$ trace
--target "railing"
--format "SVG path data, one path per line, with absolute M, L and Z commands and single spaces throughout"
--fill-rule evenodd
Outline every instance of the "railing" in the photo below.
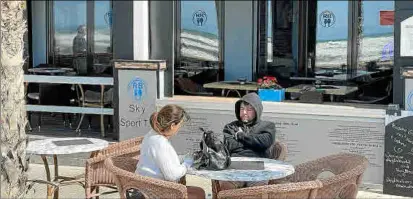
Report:
M 60 76 L 38 75 L 24 75 L 24 81 L 26 84 L 31 83 L 65 84 L 78 85 L 92 85 L 109 86 L 113 86 L 114 82 L 112 77 L 90 77 L 68 76 Z M 26 110 L 32 112 L 52 112 L 63 113 L 82 114 L 82 119 L 79 121 L 82 121 L 84 114 L 109 115 L 114 115 L 114 112 L 113 108 L 88 107 L 61 106 L 49 105 L 35 105 L 31 104 L 26 106 Z M 77 130 L 75 131 L 79 131 L 80 125 L 79 123 Z

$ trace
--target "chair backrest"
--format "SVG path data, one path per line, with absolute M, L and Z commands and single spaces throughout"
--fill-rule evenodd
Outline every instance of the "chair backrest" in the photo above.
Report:
M 189 91 L 190 92 L 194 93 L 198 92 L 202 92 L 203 91 L 202 87 L 194 82 L 190 79 L 189 78 L 185 78 L 179 77 L 181 78 L 176 78 L 175 81 L 177 84 L 177 86 L 185 92 Z
M 313 181 L 302 182 L 292 183 L 288 183 L 282 184 L 270 185 L 251 187 L 239 189 L 225 190 L 218 193 L 218 199 L 230 199 L 235 198 L 239 199 L 243 198 L 247 199 L 258 198 L 256 199 L 268 198 L 287 199 L 292 198 L 309 199 L 313 199 L 316 197 L 318 189 L 322 187 L 322 183 L 318 180 Z
M 114 179 L 112 173 L 107 170 L 104 165 L 104 160 L 110 157 L 129 157 L 134 159 L 137 161 L 139 160 L 140 150 L 140 146 L 143 140 L 143 136 L 130 139 L 114 143 L 103 149 L 98 152 L 95 157 L 90 158 L 86 160 L 85 171 L 85 184 L 86 198 L 90 198 L 92 189 L 92 187 L 102 185 L 111 186 L 115 186 L 116 184 Z
M 126 199 L 126 194 L 129 189 L 136 189 L 147 198 L 187 198 L 187 190 L 186 186 L 176 183 L 157 179 L 139 175 L 135 173 L 136 165 L 137 161 L 133 158 L 121 157 L 112 157 L 105 160 L 105 166 L 114 176 L 115 180 L 121 199 Z
M 368 160 L 364 156 L 353 154 L 347 154 L 343 153 L 343 154 L 334 155 L 329 157 L 324 160 L 325 170 L 329 169 L 329 170 L 335 174 L 334 176 L 319 180 L 323 183 L 323 188 L 320 189 L 317 195 L 317 198 L 341 198 L 345 199 L 350 198 L 356 198 L 358 192 L 358 188 L 362 180 L 362 176 L 368 165 Z
M 285 161 L 287 156 L 287 145 L 278 141 L 276 141 L 270 149 L 272 154 L 271 155 L 272 159 L 278 160 Z
M 296 166 L 294 175 L 302 177 L 302 180 L 314 180 L 318 178 L 323 183 L 323 187 L 319 189 L 316 198 L 355 198 L 357 194 L 359 186 L 361 182 L 361 177 L 368 165 L 368 160 L 363 156 L 357 154 L 343 153 L 328 156 Z M 320 174 L 323 174 L 328 171 L 332 176 L 320 178 Z M 308 178 L 305 178 L 301 176 L 305 176 Z

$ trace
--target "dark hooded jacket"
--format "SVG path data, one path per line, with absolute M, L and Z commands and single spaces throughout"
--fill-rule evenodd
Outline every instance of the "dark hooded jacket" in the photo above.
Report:
M 231 156 L 260 157 L 269 158 L 270 154 L 269 150 L 275 141 L 275 125 L 273 122 L 265 121 L 261 121 L 261 116 L 263 111 L 263 107 L 261 101 L 259 97 L 256 93 L 251 93 L 246 95 L 235 103 L 235 112 L 237 120 L 230 123 L 225 126 L 223 131 L 224 135 L 224 140 L 226 145 L 230 152 Z M 241 121 L 240 116 L 240 106 L 242 101 L 249 103 L 255 109 L 256 115 L 255 120 L 247 124 Z M 240 138 L 235 140 L 235 135 L 239 128 L 240 127 L 246 134 Z

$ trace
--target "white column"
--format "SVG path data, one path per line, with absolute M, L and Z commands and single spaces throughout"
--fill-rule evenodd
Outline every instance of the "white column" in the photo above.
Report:
M 149 2 L 146 0 L 142 1 L 134 1 L 133 4 L 133 54 L 134 60 L 148 60 L 149 58 Z

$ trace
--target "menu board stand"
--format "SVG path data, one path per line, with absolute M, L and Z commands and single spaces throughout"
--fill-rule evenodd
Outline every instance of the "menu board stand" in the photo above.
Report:
M 114 121 L 115 125 L 115 137 L 120 141 L 140 136 L 144 136 L 151 129 L 149 120 L 152 113 L 156 111 L 156 100 L 163 98 L 163 77 L 164 77 L 163 73 L 166 68 L 166 61 L 158 60 L 113 60 L 114 70 L 114 108 L 115 117 Z
M 385 140 L 384 163 L 383 193 L 387 194 L 410 197 L 413 197 L 413 120 L 413 112 L 407 111 L 399 111 L 392 109 L 387 111 L 386 118 Z

